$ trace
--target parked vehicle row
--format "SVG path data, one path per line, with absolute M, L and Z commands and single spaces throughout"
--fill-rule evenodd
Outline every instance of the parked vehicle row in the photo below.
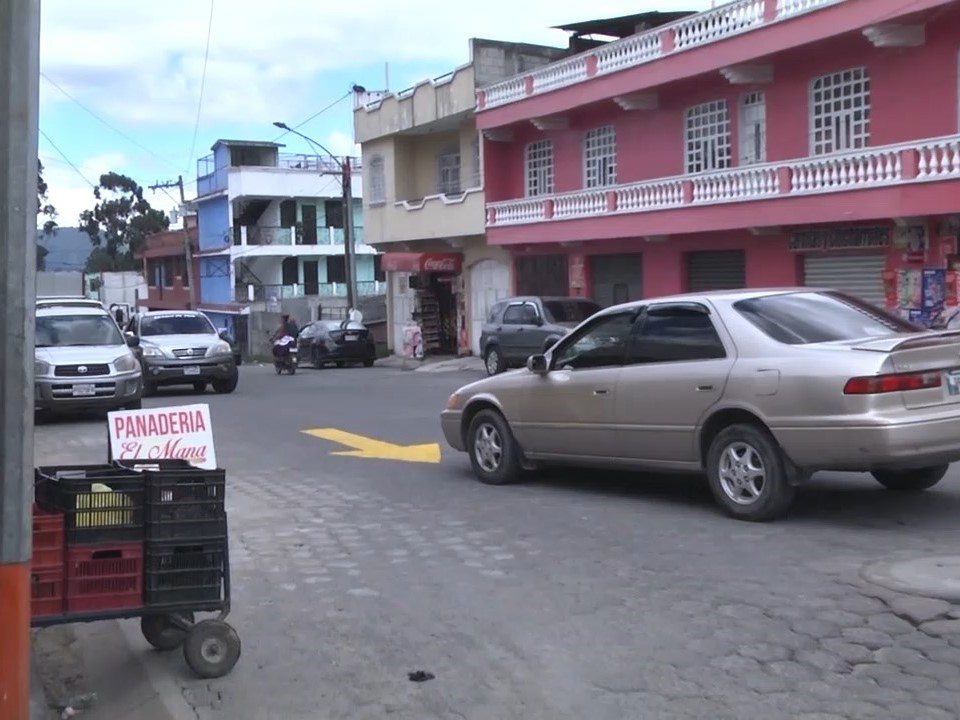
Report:
M 491 311 L 487 361 L 496 347 L 513 364 L 531 347 L 525 370 L 498 375 L 466 385 L 451 395 L 439 421 L 448 445 L 468 454 L 475 473 L 482 482 L 498 485 L 518 480 L 524 471 L 549 463 L 673 472 L 705 472 L 716 501 L 732 516 L 745 520 L 766 521 L 786 513 L 799 487 L 816 471 L 870 472 L 879 483 L 894 491 L 919 491 L 935 486 L 960 457 L 960 330 L 931 331 L 835 290 L 795 289 L 726 291 L 653 298 L 600 310 L 548 347 L 505 343 L 508 311 L 525 320 L 524 329 L 546 327 L 548 303 L 524 298 L 507 301 Z

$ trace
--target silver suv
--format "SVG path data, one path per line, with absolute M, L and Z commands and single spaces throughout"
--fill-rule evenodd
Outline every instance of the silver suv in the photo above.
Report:
M 133 316 L 127 327 L 127 336 L 137 341 L 142 365 L 146 393 L 151 394 L 158 386 L 175 385 L 192 385 L 196 392 L 204 392 L 210 383 L 217 393 L 232 393 L 238 385 L 239 374 L 232 347 L 202 312 L 185 310 L 143 312 Z
M 126 341 L 114 318 L 101 306 L 65 299 L 59 302 L 45 299 L 37 303 L 35 323 L 35 408 L 39 415 L 76 411 L 127 409 L 141 408 L 142 385 L 141 368 L 131 347 L 136 345 L 136 339 Z

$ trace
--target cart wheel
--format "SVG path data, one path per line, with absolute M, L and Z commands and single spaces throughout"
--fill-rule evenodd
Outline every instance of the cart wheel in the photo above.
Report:
M 187 638 L 188 632 L 175 625 L 171 620 L 169 615 L 146 615 L 141 618 L 141 630 L 144 637 L 155 649 L 165 652 L 175 650 L 181 646 Z M 193 613 L 180 613 L 178 614 L 191 625 L 194 621 Z
M 183 647 L 185 661 L 198 676 L 204 679 L 213 679 L 222 677 L 230 673 L 239 659 L 241 652 L 241 641 L 235 630 L 228 624 L 219 620 L 206 620 L 195 625 L 186 638 Z

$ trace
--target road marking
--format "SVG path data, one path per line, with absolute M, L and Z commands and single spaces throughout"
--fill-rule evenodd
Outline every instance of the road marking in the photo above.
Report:
M 302 431 L 306 434 L 353 448 L 352 450 L 344 450 L 332 452 L 333 455 L 401 461 L 405 462 L 437 464 L 441 459 L 440 445 L 436 443 L 409 445 L 400 445 L 379 440 L 333 428 L 316 428 Z

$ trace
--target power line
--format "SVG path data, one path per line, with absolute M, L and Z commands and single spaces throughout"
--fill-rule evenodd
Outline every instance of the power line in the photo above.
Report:
M 287 130 L 272 141 L 277 142 L 291 132 L 304 126 L 324 113 L 338 105 L 352 95 L 353 91 L 352 90 L 323 108 L 309 117 L 305 120 L 295 125 L 289 130 Z
M 203 104 L 205 85 L 205 81 L 208 64 L 209 55 L 212 32 L 212 27 L 214 12 L 214 0 L 210 0 L 210 8 L 204 57 L 196 117 L 187 168 L 185 172 L 189 172 L 191 166 L 193 162 L 200 122 Z
M 164 158 L 113 125 L 80 101 L 47 75 L 42 72 L 40 76 L 70 100 L 101 123 L 135 146 L 157 159 L 171 168 L 175 167 L 168 159 Z
M 69 158 L 49 136 L 41 129 L 38 131 L 41 135 L 70 167 L 88 184 L 94 189 L 98 186 L 90 181 L 83 173 Z

